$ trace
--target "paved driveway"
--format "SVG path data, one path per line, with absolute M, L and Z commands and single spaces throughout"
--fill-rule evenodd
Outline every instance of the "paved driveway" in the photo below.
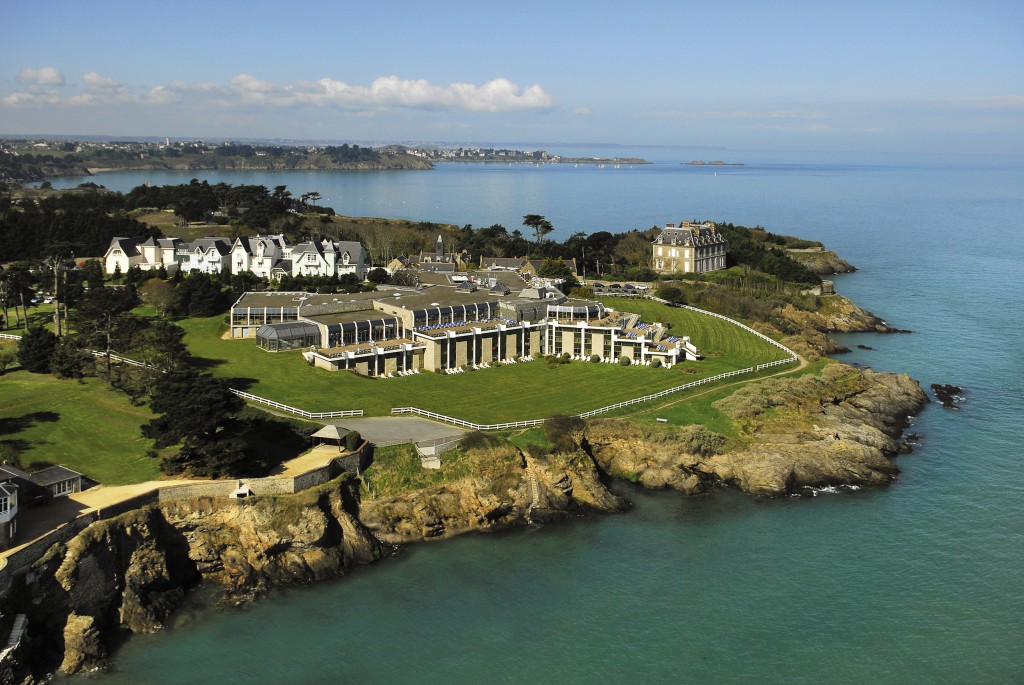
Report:
M 460 435 L 466 432 L 466 429 L 441 423 L 418 417 L 404 416 L 372 417 L 342 419 L 332 423 L 348 429 L 358 431 L 365 438 L 379 446 L 422 441 Z

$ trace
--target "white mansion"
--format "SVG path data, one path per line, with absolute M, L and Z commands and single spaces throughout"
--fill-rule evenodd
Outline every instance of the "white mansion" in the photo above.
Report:
M 368 254 L 360 243 L 351 241 L 336 241 L 329 239 L 315 239 L 292 246 L 283 235 L 259 235 L 252 237 L 239 237 L 232 242 L 222 237 L 199 238 L 189 244 L 177 238 L 149 239 L 114 237 L 103 259 L 107 273 L 124 272 L 137 265 L 142 271 L 157 270 L 162 266 L 171 271 L 178 269 L 187 272 L 219 273 L 225 271 L 235 274 L 250 272 L 267 279 L 278 279 L 283 276 L 332 276 L 352 274 L 362 281 L 370 267 Z
M 652 248 L 652 266 L 657 273 L 703 273 L 726 268 L 726 257 L 727 241 L 711 221 L 698 224 L 683 220 L 677 228 L 674 224 L 668 224 L 654 241 Z

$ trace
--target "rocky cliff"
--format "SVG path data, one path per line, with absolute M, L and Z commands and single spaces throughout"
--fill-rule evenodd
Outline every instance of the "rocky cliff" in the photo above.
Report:
M 817 311 L 805 311 L 788 304 L 779 311 L 779 315 L 802 328 L 825 333 L 883 332 L 896 332 L 885 321 L 840 295 L 828 295 L 820 297 L 821 305 Z
M 751 494 L 773 496 L 804 492 L 806 488 L 842 485 L 875 485 L 890 482 L 899 471 L 890 458 L 905 450 L 899 438 L 910 417 L 919 412 L 929 399 L 910 376 L 857 370 L 841 364 L 830 364 L 817 376 L 761 381 L 735 393 L 714 405 L 741 425 L 742 437 L 729 441 L 700 427 L 665 428 L 611 420 L 593 421 L 587 429 L 587 442 L 597 463 L 614 476 L 628 478 L 650 488 L 671 487 L 691 495 L 719 485 L 733 486 Z
M 246 601 L 277 585 L 312 582 L 341 575 L 354 566 L 373 562 L 381 556 L 384 543 L 403 543 L 568 516 L 580 511 L 622 511 L 628 504 L 605 489 L 593 460 L 583 451 L 535 458 L 525 456 L 511 445 L 490 443 L 474 463 L 485 465 L 469 475 L 446 485 L 360 502 L 357 480 L 350 475 L 296 495 L 236 500 L 203 498 L 163 503 L 92 524 L 69 542 L 53 546 L 34 566 L 24 586 L 5 607 L 30 616 L 30 632 L 21 656 L 30 655 L 29 665 L 41 673 L 57 665 L 66 674 L 103 668 L 113 645 L 126 634 L 158 632 L 189 589 L 204 579 L 219 583 L 228 602 Z
M 837 274 L 850 273 L 856 271 L 856 267 L 840 257 L 835 251 L 820 249 L 791 249 L 786 251 L 790 257 L 801 263 L 815 273 L 822 276 Z
M 626 510 L 627 503 L 610 492 L 601 481 L 592 458 L 578 448 L 572 453 L 533 457 L 525 455 L 509 443 L 478 448 L 476 461 L 498 466 L 447 484 L 364 501 L 361 512 L 362 521 L 381 540 L 391 543 L 403 543 L 434 538 L 442 538 L 466 532 L 495 530 L 529 522 L 547 521 L 586 511 L 616 512 Z M 485 450 L 495 453 L 487 455 L 479 454 Z
M 357 481 L 346 476 L 320 487 L 296 495 L 243 500 L 200 499 L 152 506 L 94 523 L 66 544 L 55 545 L 35 564 L 27 579 L 33 600 L 18 609 L 29 616 L 29 637 L 33 666 L 46 668 L 59 663 L 61 672 L 70 673 L 103 667 L 112 645 L 126 633 L 150 633 L 160 630 L 187 590 L 204 578 L 220 582 L 229 601 L 243 601 L 275 585 L 310 582 L 340 575 L 355 565 L 372 562 L 381 555 L 381 545 L 358 520 Z

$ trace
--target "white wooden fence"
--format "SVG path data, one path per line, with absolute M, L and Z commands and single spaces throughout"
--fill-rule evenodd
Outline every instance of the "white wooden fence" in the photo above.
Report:
M 617 403 L 579 414 L 580 418 L 588 418 L 619 409 L 660 398 L 674 393 L 712 383 L 731 377 L 757 372 L 777 366 L 794 362 L 798 360 L 797 354 L 777 341 L 743 324 L 725 316 L 686 305 L 676 305 L 696 312 L 718 318 L 733 324 L 781 349 L 787 354 L 786 358 L 704 378 L 655 393 Z M 481 431 L 505 430 L 516 428 L 528 428 L 543 424 L 546 419 L 535 419 L 492 424 L 479 424 L 413 407 L 397 407 L 392 409 L 391 414 L 411 414 Z M 651 297 L 665 304 L 671 304 L 667 301 Z
M 295 414 L 303 417 L 307 419 L 328 419 L 348 417 L 356 417 L 363 416 L 364 412 L 360 409 L 325 412 L 310 412 L 287 405 L 265 398 L 261 397 L 239 390 L 231 389 L 232 393 L 246 400 L 260 404 L 279 410 Z
M 797 361 L 799 356 L 783 344 L 748 326 L 723 315 L 686 305 L 672 305 L 726 321 L 760 338 L 785 352 L 786 358 L 701 379 L 655 393 L 617 403 L 579 414 L 583 418 L 588 418 L 619 409 L 646 402 L 731 377 L 758 372 L 762 370 Z M 534 427 L 543 424 L 546 419 L 535 419 L 489 424 L 480 424 L 414 407 L 396 407 L 391 410 L 392 415 L 411 414 L 475 430 L 488 431 Z M 234 394 L 246 400 L 310 419 L 327 419 L 364 416 L 362 409 L 325 412 L 310 412 L 232 388 Z M 145 368 L 144 363 L 111 354 L 110 358 L 119 362 Z M 21 340 L 19 335 L 0 333 L 0 339 Z M 673 304 L 660 298 L 650 297 L 650 299 L 669 305 Z M 95 357 L 106 357 L 105 352 L 91 351 Z

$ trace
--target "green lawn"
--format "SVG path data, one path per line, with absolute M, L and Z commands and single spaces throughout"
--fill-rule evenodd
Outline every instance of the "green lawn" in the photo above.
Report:
M 448 376 L 429 373 L 383 380 L 363 378 L 347 372 L 333 372 L 309 367 L 298 352 L 269 353 L 259 349 L 253 340 L 224 340 L 220 337 L 225 328 L 222 316 L 181 322 L 188 332 L 185 340 L 193 354 L 206 360 L 213 375 L 232 379 L 234 387 L 311 412 L 362 409 L 369 415 L 388 415 L 392 407 L 413 406 L 481 423 L 544 418 L 556 413 L 580 413 L 680 385 L 708 376 L 782 358 L 781 350 L 729 323 L 710 317 L 648 301 L 609 298 L 604 302 L 611 307 L 642 314 L 645 320 L 672 324 L 673 335 L 689 335 L 707 359 L 659 369 L 578 362 L 553 366 L 537 361 Z M 696 369 L 696 373 L 684 373 L 685 368 Z
M 145 407 L 133 407 L 124 394 L 108 388 L 100 379 L 88 378 L 84 382 L 57 379 L 47 374 L 32 374 L 21 370 L 0 374 L 0 443 L 7 454 L 16 453 L 23 467 L 32 470 L 55 464 L 62 464 L 104 484 L 118 485 L 160 478 L 159 460 L 147 457 L 145 452 L 152 448 L 152 441 L 142 438 L 139 427 L 153 417 Z

